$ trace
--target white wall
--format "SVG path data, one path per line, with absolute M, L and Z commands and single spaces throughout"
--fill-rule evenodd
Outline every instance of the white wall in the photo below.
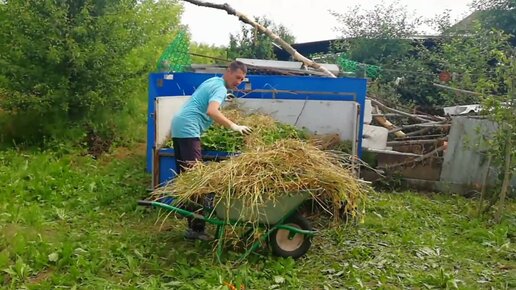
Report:
M 183 105 L 191 96 L 175 96 L 173 97 L 160 97 L 156 98 L 156 102 L 155 106 L 156 110 L 156 144 L 157 148 L 161 147 L 166 141 L 170 139 L 171 131 L 170 133 L 171 128 L 172 120 L 175 114 L 180 110 Z
M 270 99 L 238 99 L 237 101 L 242 107 L 250 112 L 261 112 L 270 115 L 277 120 L 284 123 L 294 125 L 299 128 L 305 128 L 314 133 L 321 134 L 338 133 L 342 140 L 353 140 L 357 134 L 357 109 L 358 105 L 354 102 L 346 101 L 287 100 Z
M 358 134 L 357 121 L 357 113 L 358 107 L 357 103 L 348 101 L 285 100 L 271 99 L 235 99 L 241 107 L 249 112 L 260 112 L 270 115 L 277 120 L 284 123 L 294 125 L 299 128 L 305 128 L 311 132 L 318 134 L 323 134 L 338 133 L 342 140 L 354 140 Z M 176 96 L 172 97 L 158 97 L 156 100 L 156 144 L 158 148 L 170 138 L 170 130 L 174 114 L 179 110 L 190 96 Z

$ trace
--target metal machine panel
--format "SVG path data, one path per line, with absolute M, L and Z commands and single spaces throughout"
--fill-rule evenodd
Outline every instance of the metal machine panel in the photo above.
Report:
M 249 109 L 271 114 L 279 121 L 306 128 L 311 131 L 319 134 L 332 133 L 339 133 L 344 140 L 354 140 L 353 148 L 357 155 L 361 157 L 361 148 L 364 113 L 367 79 L 264 75 L 249 75 L 246 82 L 242 83 L 237 90 L 232 91 L 241 103 Z M 170 127 L 175 113 L 202 82 L 211 77 L 221 75 L 194 73 L 152 73 L 149 78 L 149 88 L 147 144 L 147 165 L 146 170 L 153 173 L 153 185 L 161 184 L 168 179 L 173 178 L 174 154 L 172 149 L 161 149 L 162 144 L 170 137 Z M 209 153 L 216 156 L 228 156 L 226 152 Z

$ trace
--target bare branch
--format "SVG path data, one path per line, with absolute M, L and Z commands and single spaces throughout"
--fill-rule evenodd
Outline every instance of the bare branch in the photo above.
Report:
M 213 3 L 195 0 L 182 0 L 198 6 L 208 7 L 221 10 L 225 10 L 228 14 L 237 16 L 239 20 L 254 27 L 271 38 L 273 42 L 279 45 L 286 51 L 291 54 L 293 58 L 304 63 L 304 65 L 308 66 L 323 72 L 330 77 L 336 78 L 336 76 L 327 69 L 312 60 L 305 57 L 298 52 L 289 44 L 269 29 L 260 24 L 244 14 L 236 10 L 226 3 L 224 4 L 215 4 Z
M 407 133 L 406 134 L 407 137 L 414 136 L 415 136 L 426 133 L 432 130 L 434 128 L 429 127 L 425 127 L 425 128 L 415 131 Z
M 446 134 L 434 134 L 430 135 L 414 136 L 406 136 L 406 138 L 404 139 L 395 139 L 398 140 L 417 140 L 426 139 L 439 138 L 446 137 Z M 429 127 L 428 127 L 424 129 L 433 129 Z
M 433 83 L 433 85 L 437 87 L 446 89 L 462 93 L 473 95 L 481 96 L 483 94 L 475 92 L 467 90 L 454 88 L 449 86 L 441 85 L 442 84 Z
M 385 113 L 381 114 L 372 114 L 372 117 L 384 116 L 385 117 L 405 117 L 405 116 L 398 113 Z M 432 118 L 432 117 L 427 115 L 421 114 L 414 115 L 423 118 Z M 440 121 L 443 119 L 438 118 L 435 118 L 436 121 Z
M 442 137 L 444 138 L 431 139 L 417 140 L 397 141 L 391 141 L 387 142 L 387 146 L 400 145 L 413 145 L 428 144 L 432 144 L 437 143 L 441 141 L 445 141 L 449 139 L 446 137 Z
M 451 125 L 452 124 L 441 122 L 431 122 L 429 123 L 424 123 L 407 125 L 396 128 L 390 130 L 389 133 L 395 133 L 395 132 L 407 129 L 419 127 L 430 128 L 450 127 Z
M 446 149 L 448 145 L 444 145 L 432 151 L 417 158 L 410 160 L 405 161 L 400 163 L 384 165 L 385 166 L 379 166 L 379 168 L 384 169 L 389 169 L 398 167 L 422 161 L 432 157 L 438 153 Z
M 418 115 L 412 114 L 395 109 L 391 108 L 387 106 L 375 99 L 371 98 L 368 99 L 371 99 L 371 102 L 388 111 L 389 111 L 400 114 L 401 115 L 415 119 L 420 121 L 425 122 L 433 121 L 433 120 L 427 117 L 422 117 Z

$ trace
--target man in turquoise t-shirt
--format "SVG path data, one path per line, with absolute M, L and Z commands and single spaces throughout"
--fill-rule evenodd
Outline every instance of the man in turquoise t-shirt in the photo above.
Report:
M 172 128 L 171 132 L 176 160 L 177 173 L 180 174 L 184 169 L 189 168 L 197 161 L 202 159 L 200 135 L 208 129 L 214 121 L 219 124 L 242 134 L 247 134 L 251 132 L 250 127 L 237 125 L 222 114 L 219 107 L 224 103 L 228 89 L 235 89 L 244 79 L 247 72 L 247 68 L 245 64 L 238 61 L 233 61 L 228 67 L 222 77 L 213 77 L 203 82 L 195 91 L 191 97 L 174 117 L 172 123 Z M 189 229 L 184 236 L 189 239 L 198 239 L 205 240 L 210 239 L 205 232 L 205 221 L 188 218 Z

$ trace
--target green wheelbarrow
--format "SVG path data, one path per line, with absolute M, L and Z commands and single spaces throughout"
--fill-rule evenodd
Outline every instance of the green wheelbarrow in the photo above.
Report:
M 220 200 L 212 210 L 202 209 L 203 215 L 173 205 L 173 201 L 164 202 L 140 200 L 138 204 L 161 208 L 181 215 L 187 217 L 203 220 L 216 226 L 216 238 L 218 242 L 217 249 L 217 259 L 221 261 L 226 226 L 240 226 L 248 228 L 242 237 L 253 235 L 257 229 L 255 226 L 250 225 L 250 221 L 259 221 L 259 228 L 264 229 L 264 234 L 249 247 L 241 256 L 239 260 L 240 262 L 261 246 L 264 242 L 268 242 L 274 254 L 281 257 L 291 257 L 295 259 L 301 257 L 306 254 L 311 245 L 311 238 L 317 233 L 312 228 L 308 220 L 298 213 L 298 209 L 301 204 L 311 196 L 308 192 L 302 192 L 278 197 L 275 201 L 269 200 L 265 202 L 259 207 L 250 208 L 245 206 L 241 200 L 235 199 L 231 199 L 231 207 L 225 198 Z

